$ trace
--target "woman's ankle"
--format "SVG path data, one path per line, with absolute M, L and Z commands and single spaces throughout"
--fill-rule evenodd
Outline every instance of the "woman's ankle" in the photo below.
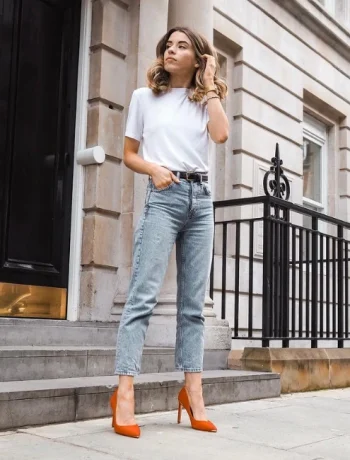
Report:
M 119 376 L 118 391 L 118 393 L 124 393 L 122 394 L 129 393 L 133 393 L 134 391 L 134 378 L 130 376 L 121 376 L 123 375 Z
M 198 391 L 202 391 L 202 374 L 201 372 L 195 373 L 185 373 L 185 386 L 187 390 L 193 392 Z
M 185 387 L 188 393 L 195 395 L 203 394 L 203 390 L 202 387 L 194 386 L 189 386 L 185 385 Z

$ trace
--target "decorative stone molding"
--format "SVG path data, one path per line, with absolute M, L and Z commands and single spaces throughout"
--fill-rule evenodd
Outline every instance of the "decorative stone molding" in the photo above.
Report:
M 318 36 L 321 36 L 325 43 L 332 47 L 336 47 L 338 52 L 348 59 L 350 59 L 350 29 L 345 27 L 330 14 L 326 12 L 328 11 L 316 0 L 273 0 L 277 3 L 282 6 L 296 17 Z M 255 4 L 256 0 L 249 0 Z
M 293 348 L 245 348 L 241 359 L 243 368 L 247 370 L 279 373 L 281 377 L 281 389 L 282 393 L 286 393 L 338 388 L 350 387 L 350 349 L 334 349 L 329 348 L 319 349 Z

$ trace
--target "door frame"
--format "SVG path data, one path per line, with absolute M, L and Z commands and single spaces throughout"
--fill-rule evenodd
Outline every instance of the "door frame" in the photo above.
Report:
M 77 152 L 86 148 L 87 130 L 87 119 L 90 63 L 91 25 L 92 17 L 92 0 L 82 0 L 81 5 L 81 18 L 79 52 L 77 96 L 76 105 L 75 136 L 73 178 L 71 222 L 68 285 L 67 308 L 67 320 L 72 321 L 77 321 L 79 315 L 80 293 L 81 258 L 83 226 L 84 176 L 84 167 L 77 162 Z

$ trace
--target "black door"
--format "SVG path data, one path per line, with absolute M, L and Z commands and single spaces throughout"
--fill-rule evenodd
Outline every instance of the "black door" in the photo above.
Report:
M 0 283 L 67 288 L 69 251 L 75 115 L 80 15 L 80 0 L 0 0 L 0 221 Z

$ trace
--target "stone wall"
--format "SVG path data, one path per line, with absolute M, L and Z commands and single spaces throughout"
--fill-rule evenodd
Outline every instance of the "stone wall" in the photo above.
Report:
M 331 20 L 328 14 L 308 0 L 293 0 L 289 2 L 245 0 L 236 3 L 234 9 L 230 0 L 214 0 L 214 41 L 217 47 L 232 51 L 233 69 L 230 62 L 232 100 L 228 97 L 227 111 L 233 110 L 231 135 L 224 159 L 220 156 L 216 160 L 225 166 L 225 187 L 218 191 L 222 166 L 216 169 L 216 199 L 244 198 L 263 194 L 262 180 L 278 141 L 286 175 L 292 184 L 291 201 L 302 205 L 303 199 L 303 157 L 302 146 L 304 113 L 309 114 L 328 125 L 328 158 L 327 162 L 328 188 L 327 214 L 349 221 L 349 205 L 350 187 L 348 161 L 350 150 L 350 65 L 349 58 L 350 32 Z M 228 229 L 227 288 L 227 316 L 232 327 L 234 315 L 235 231 Z M 261 327 L 262 261 L 260 252 L 255 247 L 254 278 L 254 323 L 256 327 Z M 215 250 L 215 286 L 214 307 L 216 314 L 220 316 L 221 302 L 221 250 L 222 242 L 218 231 Z M 240 324 L 247 325 L 248 285 L 248 261 L 243 259 L 241 268 L 240 313 Z M 262 212 L 256 207 L 218 212 L 220 218 L 245 218 L 257 217 Z M 248 256 L 248 238 L 242 240 L 242 254 Z M 233 346 L 240 347 L 248 342 L 234 342 Z M 255 238 L 260 236 L 255 231 Z

